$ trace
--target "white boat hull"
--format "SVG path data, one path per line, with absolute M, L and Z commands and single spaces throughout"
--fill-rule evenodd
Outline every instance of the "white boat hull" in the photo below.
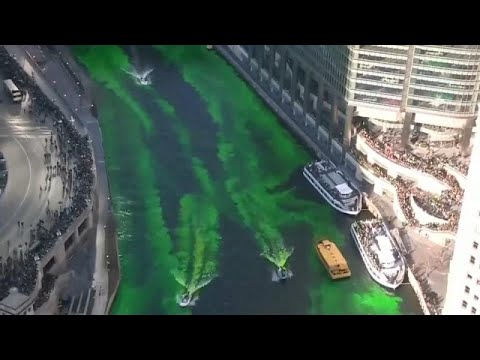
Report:
M 405 274 L 405 266 L 398 269 L 402 272 L 401 277 L 398 277 L 398 281 L 394 283 L 389 282 L 384 275 L 374 268 L 373 264 L 369 260 L 364 248 L 359 242 L 358 235 L 354 228 L 352 223 L 351 229 L 351 233 L 357 247 L 361 255 L 363 261 L 366 267 L 369 274 L 376 282 L 385 287 L 394 290 L 398 288 L 403 282 Z
M 358 201 L 359 205 L 356 210 L 348 210 L 337 205 L 331 198 L 328 194 L 328 192 L 324 190 L 318 182 L 312 179 L 312 178 L 304 168 L 303 173 L 304 177 L 306 178 L 317 191 L 329 204 L 331 206 L 336 210 L 342 213 L 349 215 L 356 216 L 361 212 L 362 208 L 362 197 L 359 191 L 359 197 Z
M 184 307 L 186 307 L 190 305 L 192 301 L 193 297 L 192 294 L 186 294 L 182 296 L 179 303 L 179 306 Z

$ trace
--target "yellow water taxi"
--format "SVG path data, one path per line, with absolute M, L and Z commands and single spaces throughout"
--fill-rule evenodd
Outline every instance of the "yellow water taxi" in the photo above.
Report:
M 351 276 L 351 272 L 348 266 L 348 264 L 336 245 L 332 242 L 328 240 L 319 241 L 315 247 L 318 255 L 320 259 L 326 268 L 330 275 L 332 279 L 336 280 L 337 279 L 347 278 Z

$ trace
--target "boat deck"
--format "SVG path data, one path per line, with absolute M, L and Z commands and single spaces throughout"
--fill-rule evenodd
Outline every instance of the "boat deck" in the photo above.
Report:
M 376 219 L 374 220 L 364 220 L 355 222 L 352 226 L 352 234 L 358 247 L 368 271 L 373 278 L 382 285 L 394 289 L 402 283 L 405 275 L 406 266 L 405 261 L 402 256 L 382 219 Z
M 317 254 L 329 273 L 332 279 L 337 279 L 346 278 L 351 276 L 351 272 L 349 268 L 346 260 L 336 245 L 328 240 L 324 240 L 319 242 L 316 246 Z
M 320 160 L 309 164 L 304 169 L 304 174 L 314 187 L 325 197 L 325 196 L 329 197 L 328 201 L 339 210 L 344 212 L 358 214 L 361 209 L 361 193 L 347 178 L 344 174 L 328 161 L 324 160 Z

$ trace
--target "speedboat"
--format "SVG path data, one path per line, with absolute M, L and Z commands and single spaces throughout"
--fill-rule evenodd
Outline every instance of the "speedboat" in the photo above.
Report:
M 276 272 L 279 279 L 281 280 L 285 280 L 289 277 L 289 273 L 287 269 L 284 267 L 278 267 Z
M 193 296 L 190 292 L 186 292 L 186 293 L 182 295 L 179 305 L 182 307 L 186 307 L 186 306 L 190 305 L 190 304 L 192 300 Z
M 149 82 L 146 76 L 142 76 L 138 78 L 139 83 L 142 85 L 149 85 Z

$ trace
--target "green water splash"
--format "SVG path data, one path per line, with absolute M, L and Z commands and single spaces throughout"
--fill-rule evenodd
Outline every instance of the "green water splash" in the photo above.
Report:
M 126 88 L 126 81 L 134 82 L 131 77 L 122 70 L 131 68 L 128 56 L 123 49 L 117 46 L 110 45 L 92 46 L 83 46 L 79 45 L 74 47 L 75 55 L 79 61 L 81 63 L 88 68 L 90 76 L 97 82 L 110 90 L 133 111 L 135 118 L 141 121 L 144 130 L 147 134 L 151 133 L 153 126 L 152 121 L 148 115 L 129 92 Z
M 148 91 L 155 96 L 155 101 L 165 114 L 169 116 L 172 125 L 182 147 L 183 152 L 191 158 L 193 171 L 201 189 L 201 195 L 188 194 L 183 196 L 180 202 L 179 227 L 177 231 L 179 249 L 177 253 L 179 265 L 173 272 L 175 279 L 186 289 L 189 294 L 197 293 L 200 289 L 212 281 L 218 274 L 218 254 L 221 237 L 219 233 L 219 215 L 215 204 L 216 202 L 215 185 L 201 159 L 194 157 L 189 133 L 184 122 L 177 114 L 174 107 L 166 100 L 161 98 L 152 90 Z
M 127 244 L 120 240 L 120 253 L 127 255 L 128 261 L 125 268 L 122 267 L 122 283 L 112 312 L 116 314 L 136 314 L 151 313 L 151 300 L 163 313 L 176 314 L 187 314 L 188 310 L 179 308 L 176 302 L 176 295 L 180 289 L 170 271 L 177 266 L 176 258 L 172 255 L 173 249 L 172 242 L 163 217 L 160 198 L 156 185 L 152 157 L 142 138 L 151 131 L 153 122 L 148 115 L 126 89 L 125 81 L 131 81 L 121 70 L 129 60 L 119 47 L 111 46 L 74 47 L 75 54 L 82 64 L 87 68 L 93 79 L 103 86 L 100 118 L 109 168 L 114 167 L 120 170 L 113 175 L 109 172 L 111 186 L 114 198 L 119 195 L 134 203 L 141 203 L 142 216 L 144 223 L 143 234 L 134 240 L 144 242 L 149 249 L 150 258 L 126 253 Z M 133 267 L 143 267 L 144 284 L 139 286 L 136 278 L 132 278 L 129 274 Z M 122 177 L 130 177 L 133 171 L 137 187 L 133 189 L 122 182 Z M 119 132 L 128 136 L 118 136 Z
M 250 152 L 256 146 L 251 140 L 251 134 L 247 127 L 247 122 L 243 116 L 245 112 L 238 108 L 239 120 L 232 124 L 226 122 L 222 112 L 222 104 L 214 98 L 203 97 L 206 101 L 210 113 L 220 129 L 218 155 L 223 165 L 227 178 L 225 185 L 245 225 L 253 230 L 256 239 L 261 249 L 261 255 L 279 267 L 284 267 L 293 251 L 293 247 L 287 247 L 280 228 L 287 222 L 278 221 L 277 216 L 282 212 L 275 203 L 275 195 L 267 193 L 271 187 L 279 185 L 279 181 L 286 180 L 290 175 L 291 168 L 283 167 L 284 174 L 280 180 L 277 173 L 274 178 L 263 170 L 258 158 L 259 152 Z M 198 82 L 188 81 L 202 95 L 201 85 L 208 85 L 212 82 L 198 84 Z M 286 145 L 286 149 L 291 148 L 291 144 L 282 139 Z M 272 135 L 279 138 L 278 132 L 274 130 Z M 212 81 L 217 85 L 223 85 L 222 82 Z M 242 151 L 242 149 L 249 149 L 249 151 Z M 282 152 L 276 156 L 282 156 Z
M 186 195 L 182 198 L 180 212 L 179 227 L 177 233 L 180 245 L 180 249 L 177 254 L 179 265 L 173 272 L 176 280 L 191 294 L 195 293 L 201 288 L 206 285 L 218 275 L 217 263 L 219 244 L 221 239 L 218 232 L 218 213 L 214 206 L 210 205 L 207 200 L 197 196 L 191 195 Z

